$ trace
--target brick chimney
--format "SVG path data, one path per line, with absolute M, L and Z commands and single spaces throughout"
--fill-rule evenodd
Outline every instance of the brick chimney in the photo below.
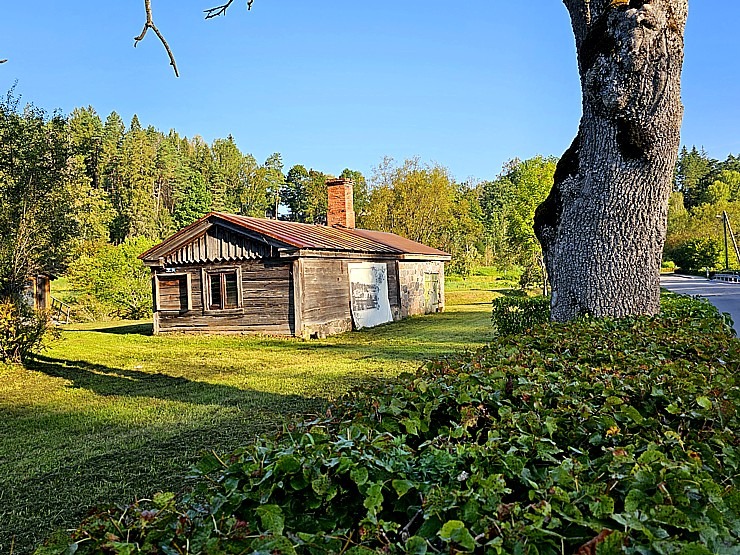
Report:
M 339 178 L 335 179 L 327 180 L 328 205 L 327 220 L 327 226 L 332 227 L 343 227 L 352 229 L 355 228 L 355 215 L 353 207 L 353 182 L 348 179 Z

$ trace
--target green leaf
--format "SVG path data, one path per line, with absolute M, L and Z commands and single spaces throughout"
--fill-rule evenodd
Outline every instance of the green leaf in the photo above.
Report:
M 288 555 L 296 555 L 295 549 L 291 541 L 286 537 L 279 535 L 275 535 L 264 538 L 258 538 L 253 541 L 250 546 L 254 553 L 258 553 Z
M 706 410 L 710 410 L 712 407 L 712 403 L 710 399 L 704 396 L 700 396 L 696 398 L 696 400 L 697 404 Z
M 418 420 L 409 418 L 405 418 L 401 420 L 401 424 L 405 427 L 407 433 L 411 435 L 418 435 Z
M 354 546 L 345 551 L 346 555 L 377 555 L 378 552 L 363 546 Z
M 550 437 L 552 437 L 555 432 L 556 432 L 558 427 L 556 419 L 549 416 L 545 419 L 545 426 L 547 430 Z
M 432 516 L 427 519 L 424 522 L 418 530 L 417 535 L 426 538 L 432 538 L 437 535 L 442 525 L 441 521 L 435 516 Z
M 665 456 L 654 444 L 649 446 L 647 450 L 638 458 L 638 462 L 645 465 L 650 464 L 657 461 L 665 460 Z
M 392 485 L 396 492 L 399 498 L 406 494 L 410 489 L 414 488 L 414 483 L 408 480 L 393 480 Z
M 621 412 L 632 420 L 639 425 L 644 422 L 644 418 L 637 409 L 629 405 L 622 405 Z
M 646 494 L 640 490 L 636 489 L 630 490 L 625 498 L 624 507 L 625 512 L 632 513 L 638 510 L 645 509 L 644 505 L 647 499 Z
M 702 545 L 698 543 L 691 543 L 683 546 L 678 555 L 710 555 L 713 553 L 707 547 Z
M 196 465 L 197 470 L 204 474 L 208 474 L 219 468 L 224 468 L 222 463 L 213 453 L 208 453 L 200 459 L 200 460 Z
M 314 492 L 321 496 L 326 495 L 330 488 L 330 482 L 328 476 L 324 474 L 320 474 L 318 477 L 311 481 L 311 485 Z
M 282 534 L 284 527 L 284 518 L 282 510 L 278 505 L 270 504 L 272 505 L 262 505 L 256 508 L 256 512 L 260 518 L 262 527 L 265 531 L 269 530 L 274 534 L 278 536 Z
M 282 472 L 286 474 L 294 473 L 301 469 L 301 463 L 295 456 L 291 455 L 287 455 L 280 458 L 277 463 L 277 469 Z
M 134 543 L 130 543 L 112 542 L 112 546 L 115 550 L 116 555 L 132 555 L 138 551 L 138 545 Z
M 596 549 L 596 555 L 617 555 L 623 553 L 623 549 L 627 536 L 623 533 L 618 531 L 614 531 L 607 536 L 604 540 L 597 544 Z
M 175 494 L 171 492 L 162 492 L 156 493 L 153 497 L 153 504 L 159 508 L 163 508 L 167 506 L 174 501 Z
M 589 503 L 589 507 L 594 517 L 600 519 L 609 517 L 614 512 L 615 506 L 614 501 L 611 497 L 605 496 L 600 496 L 600 497 Z
M 364 507 L 374 514 L 377 510 L 381 506 L 383 499 L 382 491 L 382 487 L 383 487 L 381 483 L 375 483 L 370 486 L 367 491 L 365 499 L 363 503 Z
M 305 489 L 309 484 L 308 480 L 302 474 L 298 474 L 291 477 L 290 484 L 293 489 L 297 491 Z
M 423 538 L 418 536 L 411 536 L 405 543 L 405 547 L 407 555 L 424 555 L 427 553 L 428 547 L 427 541 Z
M 438 534 L 444 541 L 456 543 L 466 551 L 471 552 L 475 549 L 475 540 L 467 529 L 462 521 L 456 520 L 450 520 L 444 524 Z
M 350 471 L 350 476 L 353 481 L 359 486 L 363 485 L 367 482 L 369 473 L 365 467 L 358 466 L 354 468 Z

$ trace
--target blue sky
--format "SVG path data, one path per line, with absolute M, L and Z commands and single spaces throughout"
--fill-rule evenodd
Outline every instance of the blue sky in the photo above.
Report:
M 463 0 L 455 3 L 441 0 L 377 0 L 370 2 L 327 0 L 256 0 L 251 13 L 246 11 L 243 0 L 236 0 L 226 17 L 204 22 L 202 11 L 219 0 L 152 0 L 155 20 L 173 48 L 182 76 L 175 79 L 161 45 L 152 33 L 135 49 L 131 47 L 144 22 L 143 1 L 41 0 L 6 3 L 0 21 L 0 57 L 10 61 L 0 66 L 0 91 L 7 91 L 17 79 L 16 94 L 42 108 L 69 113 L 74 107 L 92 105 L 103 118 L 114 109 L 128 122 L 135 112 L 143 124 L 211 140 L 232 134 L 240 148 L 262 161 L 273 152 L 282 152 L 286 168 L 298 163 L 337 175 L 345 166 L 369 174 L 385 155 L 401 160 L 414 155 L 447 166 L 458 180 L 495 178 L 508 158 L 562 153 L 576 132 L 581 107 L 573 41 L 566 10 L 559 0 Z M 740 151 L 740 42 L 737 31 L 740 4 L 737 0 L 691 0 L 691 14 L 687 31 L 683 97 L 686 108 L 682 142 L 704 146 L 716 159 Z

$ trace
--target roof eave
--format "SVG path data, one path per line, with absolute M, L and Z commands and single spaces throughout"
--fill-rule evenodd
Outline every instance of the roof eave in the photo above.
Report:
M 246 236 L 253 240 L 271 245 L 280 250 L 296 250 L 296 246 L 252 230 L 223 216 L 221 213 L 211 212 L 140 255 L 138 258 L 142 260 L 145 265 L 152 267 L 163 267 L 164 257 L 206 233 L 216 223 L 233 231 Z

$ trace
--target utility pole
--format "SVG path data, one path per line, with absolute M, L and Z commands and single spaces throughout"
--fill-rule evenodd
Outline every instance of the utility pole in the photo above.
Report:
M 726 217 L 723 212 L 723 225 L 724 239 L 725 261 L 725 270 L 729 270 L 729 263 L 728 248 L 727 225 Z
M 729 270 L 728 240 L 727 233 L 727 222 L 725 216 L 725 211 L 721 215 L 717 215 L 716 218 L 721 219 L 722 223 L 724 239 L 724 245 L 725 261 L 724 270 Z

